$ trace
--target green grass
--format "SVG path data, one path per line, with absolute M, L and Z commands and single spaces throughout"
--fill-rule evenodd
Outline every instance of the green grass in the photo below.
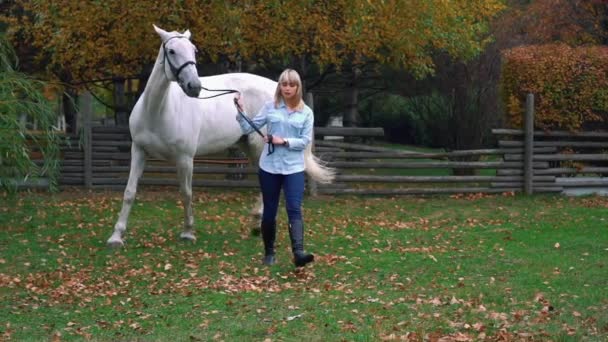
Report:
M 257 195 L 252 192 L 195 191 L 195 223 L 199 240 L 193 244 L 178 241 L 183 214 L 174 189 L 143 191 L 134 205 L 126 235 L 126 248 L 111 251 L 105 246 L 120 208 L 122 195 L 117 192 L 65 192 L 54 195 L 30 193 L 0 199 L 0 339 L 22 341 L 49 340 L 60 334 L 60 340 L 204 341 L 208 340 L 243 341 L 374 341 L 386 339 L 436 340 L 443 336 L 470 340 L 605 341 L 608 337 L 608 198 L 569 198 L 554 196 L 460 196 L 375 198 L 371 197 L 322 197 L 305 199 L 306 248 L 318 257 L 312 266 L 296 272 L 290 260 L 290 249 L 283 207 L 279 215 L 278 264 L 269 268 L 260 266 L 262 239 L 248 235 L 252 224 L 247 214 Z

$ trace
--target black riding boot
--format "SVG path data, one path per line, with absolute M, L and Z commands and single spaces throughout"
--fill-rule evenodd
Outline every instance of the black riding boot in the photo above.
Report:
M 263 265 L 271 265 L 275 264 L 275 251 L 274 247 L 276 235 L 276 222 L 268 222 L 262 221 L 261 225 L 261 229 L 264 246 L 265 251 L 265 255 L 263 259 Z
M 292 251 L 294 255 L 294 262 L 296 267 L 300 267 L 304 266 L 309 263 L 314 261 L 314 255 L 305 253 L 303 248 L 304 232 L 303 222 L 300 220 L 295 220 L 290 223 L 289 227 L 289 231 L 291 240 L 292 247 Z

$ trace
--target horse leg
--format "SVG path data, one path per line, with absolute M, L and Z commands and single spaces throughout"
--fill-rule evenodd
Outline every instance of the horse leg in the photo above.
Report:
M 194 221 L 192 207 L 192 185 L 193 163 L 193 158 L 190 157 L 179 158 L 177 164 L 178 176 L 180 187 L 180 192 L 183 196 L 184 214 L 184 224 L 182 233 L 180 234 L 180 238 L 191 241 L 195 241 L 196 239 L 193 229 Z
M 132 142 L 131 155 L 131 164 L 128 182 L 124 192 L 123 202 L 121 211 L 118 220 L 115 225 L 113 233 L 107 242 L 107 245 L 111 247 L 121 247 L 125 244 L 122 239 L 122 235 L 126 230 L 127 220 L 135 198 L 137 189 L 138 182 L 143 172 L 145 165 L 145 153 L 142 148 Z
M 254 223 L 251 229 L 251 234 L 255 236 L 257 236 L 261 234 L 261 226 L 263 210 L 263 206 L 262 195 L 260 194 L 253 208 L 252 208 L 250 213 L 252 216 Z
M 252 134 L 247 137 L 246 143 L 240 145 L 246 153 L 251 165 L 257 165 L 257 162 L 259 159 L 264 147 L 264 143 L 262 139 L 257 135 Z M 263 209 L 263 204 L 261 192 L 254 206 L 251 208 L 250 213 L 253 222 L 251 230 L 251 234 L 256 236 L 261 234 L 261 225 Z

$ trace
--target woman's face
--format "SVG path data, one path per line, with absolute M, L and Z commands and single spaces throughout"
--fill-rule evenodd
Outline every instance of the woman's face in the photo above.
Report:
M 284 99 L 287 100 L 291 100 L 295 98 L 297 93 L 298 87 L 297 83 L 296 82 L 282 81 L 280 85 L 281 94 Z

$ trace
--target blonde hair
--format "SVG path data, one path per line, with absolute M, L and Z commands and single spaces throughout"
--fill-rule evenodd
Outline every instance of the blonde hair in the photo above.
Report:
M 302 90 L 302 84 L 301 79 L 299 75 L 296 70 L 290 69 L 285 69 L 279 77 L 277 86 L 274 97 L 275 105 L 276 109 L 284 99 L 281 93 L 281 83 L 286 82 L 293 83 L 297 83 L 297 88 L 296 97 L 298 100 L 297 110 L 302 110 L 304 107 L 303 95 Z

